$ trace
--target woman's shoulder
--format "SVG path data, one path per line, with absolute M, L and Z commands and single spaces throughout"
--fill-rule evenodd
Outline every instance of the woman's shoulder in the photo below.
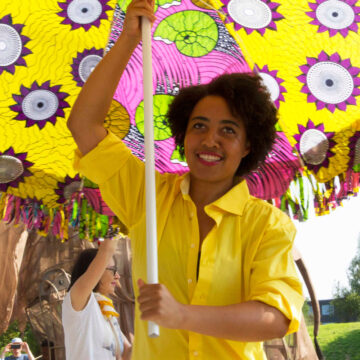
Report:
M 89 297 L 88 301 L 85 306 L 82 310 L 77 311 L 73 308 L 71 300 L 71 290 L 66 293 L 66 294 L 63 300 L 62 308 L 63 310 L 63 314 L 65 310 L 65 314 L 68 313 L 71 315 L 78 314 L 83 314 L 87 312 L 92 308 L 95 306 L 98 306 L 94 293 L 92 291 Z
M 257 198 L 251 195 L 250 198 L 246 205 L 244 213 L 251 219 L 255 220 L 271 222 L 275 222 L 278 224 L 292 224 L 290 217 L 286 213 L 265 200 Z

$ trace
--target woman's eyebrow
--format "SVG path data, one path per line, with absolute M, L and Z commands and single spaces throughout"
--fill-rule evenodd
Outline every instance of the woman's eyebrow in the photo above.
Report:
M 239 122 L 238 122 L 234 120 L 230 120 L 224 119 L 226 120 L 221 120 L 221 123 L 226 124 L 231 124 L 235 126 L 240 128 L 240 126 Z
M 233 125 L 239 128 L 240 128 L 240 125 L 238 121 L 229 119 L 226 119 L 219 121 L 223 124 Z M 190 121 L 194 121 L 199 120 L 208 122 L 210 121 L 207 117 L 201 116 L 196 116 L 192 118 L 191 117 Z
M 191 117 L 190 121 L 200 120 L 204 121 L 208 121 L 210 120 L 206 117 L 202 116 L 197 116 L 192 118 Z

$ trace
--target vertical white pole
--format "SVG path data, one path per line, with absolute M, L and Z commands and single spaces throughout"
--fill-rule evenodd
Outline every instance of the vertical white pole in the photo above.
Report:
M 153 94 L 152 71 L 151 33 L 151 26 L 150 21 L 146 18 L 142 16 L 142 41 L 143 63 L 143 77 L 144 99 L 144 112 L 145 134 L 145 173 L 146 181 L 145 185 L 146 195 L 146 231 L 147 253 L 147 283 L 158 283 L 157 237 L 157 232 L 155 184 L 155 169 L 154 146 L 153 111 Z M 159 336 L 159 326 L 155 323 L 150 321 L 148 324 L 148 336 L 155 337 Z

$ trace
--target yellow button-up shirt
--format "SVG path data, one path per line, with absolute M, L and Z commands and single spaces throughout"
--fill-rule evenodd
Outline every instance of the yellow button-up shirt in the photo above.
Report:
M 200 249 L 199 229 L 195 205 L 189 195 L 189 176 L 156 173 L 156 185 L 159 282 L 165 285 L 178 301 L 186 304 L 220 306 L 234 304 L 252 300 L 260 301 L 279 309 L 290 321 L 289 332 L 297 331 L 303 302 L 301 286 L 297 276 L 291 252 L 295 231 L 295 227 L 286 215 L 266 202 L 250 196 L 245 180 L 241 182 L 219 199 L 205 207 L 205 211 L 217 223 L 204 240 Z M 113 211 L 128 228 L 132 246 L 133 264 L 133 280 L 136 297 L 138 295 L 137 278 L 146 279 L 145 191 L 144 163 L 137 159 L 115 135 L 110 133 L 94 149 L 83 157 L 79 153 L 74 165 L 80 172 L 99 185 L 103 198 Z M 241 342 L 222 339 L 182 330 L 175 330 L 160 327 L 160 338 L 147 337 L 147 323 L 141 320 L 137 304 L 135 310 L 135 337 L 132 360 L 167 360 L 200 359 L 204 360 L 247 359 L 257 360 L 266 359 L 261 342 Z M 201 252 L 198 279 L 197 266 L 199 252 Z

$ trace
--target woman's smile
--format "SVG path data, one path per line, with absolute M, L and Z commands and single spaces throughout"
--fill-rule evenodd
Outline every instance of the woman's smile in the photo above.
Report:
M 212 166 L 216 165 L 222 160 L 222 156 L 212 152 L 201 152 L 197 154 L 197 158 L 198 157 L 200 162 L 207 166 Z
M 190 116 L 187 127 L 185 136 L 184 147 L 186 159 L 189 167 L 193 185 L 197 181 L 203 183 L 217 183 L 220 187 L 229 188 L 233 183 L 234 177 L 242 159 L 249 153 L 249 146 L 244 125 L 241 119 L 232 114 L 224 98 L 217 96 L 206 96 L 197 103 Z

